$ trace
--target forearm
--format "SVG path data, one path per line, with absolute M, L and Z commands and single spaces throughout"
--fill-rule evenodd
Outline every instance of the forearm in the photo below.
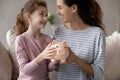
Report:
M 40 65 L 40 63 L 44 60 L 42 56 L 40 55 L 38 55 L 35 59 L 36 63 Z
M 22 73 L 29 74 L 33 73 L 39 66 L 36 62 L 35 60 L 30 61 L 32 62 L 24 63 L 20 64 L 20 71 L 22 71 Z
M 92 66 L 78 57 L 77 55 L 76 58 L 74 60 L 75 62 L 83 71 L 92 76 L 94 76 L 94 72 Z

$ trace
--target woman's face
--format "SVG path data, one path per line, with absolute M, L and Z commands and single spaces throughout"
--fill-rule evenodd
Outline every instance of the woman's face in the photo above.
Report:
M 64 4 L 64 0 L 57 0 L 57 13 L 60 17 L 61 21 L 64 23 L 70 22 L 72 19 L 72 15 L 73 17 L 72 13 L 73 15 L 72 8 L 67 6 L 67 5 Z
M 40 6 L 39 8 L 30 15 L 31 16 L 30 20 L 30 24 L 33 26 L 37 26 L 35 27 L 42 29 L 40 28 L 44 28 L 47 22 L 47 16 L 48 12 L 46 7 L 42 7 Z

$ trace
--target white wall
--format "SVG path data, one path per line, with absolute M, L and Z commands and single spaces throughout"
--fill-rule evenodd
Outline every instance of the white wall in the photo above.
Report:
M 116 30 L 120 32 L 120 8 L 119 3 L 120 5 L 120 0 L 96 0 L 99 1 L 100 4 L 104 15 L 103 16 L 103 21 L 105 25 L 107 34 L 109 35 L 115 31 Z
M 0 40 L 7 48 L 6 39 L 6 34 L 7 30 L 13 27 L 14 26 L 17 13 L 18 13 L 26 1 L 27 0 L 0 0 Z M 120 5 L 120 0 L 97 0 L 100 4 L 102 8 L 104 15 L 103 20 L 106 27 L 106 31 L 108 32 L 105 32 L 109 35 L 116 30 L 119 30 L 120 24 L 120 8 L 119 3 Z M 52 11 L 53 15 L 54 13 L 55 19 L 56 24 L 59 24 L 59 22 L 58 18 L 56 14 L 56 0 L 46 0 L 48 4 L 48 7 L 51 13 Z M 45 30 L 43 30 L 44 33 L 52 35 L 52 33 L 51 24 L 50 26 L 48 22 L 46 29 L 45 27 Z
M 15 25 L 15 21 L 17 13 L 19 12 L 23 5 L 25 1 L 26 0 L 0 0 L 0 41 L 6 46 L 7 46 L 6 41 L 6 34 L 7 30 L 11 28 Z

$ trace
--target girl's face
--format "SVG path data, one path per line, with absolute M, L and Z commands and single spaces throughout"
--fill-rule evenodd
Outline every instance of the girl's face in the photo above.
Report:
M 62 22 L 66 23 L 71 21 L 72 19 L 73 14 L 72 7 L 68 7 L 68 6 L 64 4 L 64 0 L 57 0 L 57 13 L 60 17 Z
M 45 7 L 39 6 L 41 7 L 37 7 L 39 8 L 31 14 L 30 17 L 30 24 L 33 26 L 35 26 L 40 29 L 45 27 L 45 26 L 47 22 L 47 16 L 48 12 L 46 7 Z

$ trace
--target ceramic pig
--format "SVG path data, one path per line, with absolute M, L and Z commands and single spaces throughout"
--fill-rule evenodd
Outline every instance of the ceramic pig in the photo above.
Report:
M 57 52 L 55 54 L 53 59 L 51 59 L 52 62 L 56 61 L 60 61 L 60 63 L 65 63 L 67 58 L 68 58 L 69 54 L 68 43 L 67 41 L 59 42 L 57 40 L 53 40 L 52 42 L 52 46 L 50 47 L 55 47 Z

